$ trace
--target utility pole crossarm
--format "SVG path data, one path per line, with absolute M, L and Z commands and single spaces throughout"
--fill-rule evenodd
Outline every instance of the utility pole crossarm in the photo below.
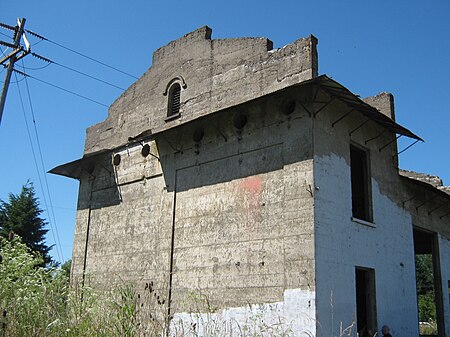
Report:
M 22 18 L 23 19 L 18 19 L 18 26 L 14 27 L 9 26 L 1 23 L 0 27 L 11 29 L 11 28 L 15 30 L 14 39 L 14 44 L 9 46 L 14 50 L 6 58 L 2 59 L 0 64 L 2 64 L 6 61 L 9 60 L 5 77 L 5 79 L 0 99 L 0 125 L 1 121 L 5 104 L 6 98 L 7 93 L 11 77 L 14 67 L 14 63 L 19 59 L 23 57 L 30 52 L 29 47 L 25 52 L 18 56 L 16 55 L 23 50 L 20 44 L 22 36 L 24 32 L 24 28 L 26 19 Z M 7 44 L 6 42 L 1 44 Z
M 6 61 L 10 59 L 13 55 L 17 55 L 22 49 L 23 48 L 17 48 L 0 60 L 0 65 L 1 65 Z

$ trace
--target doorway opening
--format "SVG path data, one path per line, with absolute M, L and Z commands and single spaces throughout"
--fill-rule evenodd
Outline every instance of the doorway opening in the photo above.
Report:
M 413 232 L 414 237 L 414 241 L 416 280 L 418 307 L 418 316 L 419 332 L 420 336 L 443 336 L 444 327 L 443 316 L 443 299 L 441 277 L 439 258 L 439 251 L 437 234 L 415 228 Z
M 368 268 L 356 267 L 355 272 L 356 298 L 357 320 L 357 329 L 359 337 L 373 337 L 378 330 L 377 325 L 376 296 L 375 271 Z

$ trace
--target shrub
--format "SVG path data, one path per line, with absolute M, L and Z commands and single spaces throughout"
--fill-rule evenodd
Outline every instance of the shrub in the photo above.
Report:
M 68 279 L 55 269 L 46 269 L 39 267 L 43 262 L 42 257 L 33 253 L 21 241 L 18 236 L 9 241 L 3 238 L 0 242 L 0 252 L 2 259 L 0 266 L 0 307 L 1 313 L 0 336 L 43 336 L 47 334 L 50 323 L 59 319 L 65 308 L 68 285 Z

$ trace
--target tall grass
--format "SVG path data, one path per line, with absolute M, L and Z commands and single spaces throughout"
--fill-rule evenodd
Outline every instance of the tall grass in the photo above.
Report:
M 34 254 L 17 237 L 10 241 L 1 238 L 0 246 L 0 337 L 59 337 L 63 336 L 104 337 L 135 337 L 139 336 L 158 337 L 216 337 L 228 336 L 251 337 L 289 337 L 295 335 L 289 323 L 280 316 L 276 306 L 271 309 L 271 304 L 259 306 L 250 305 L 244 320 L 238 320 L 212 307 L 206 296 L 193 293 L 189 294 L 189 305 L 191 312 L 171 317 L 167 317 L 167 305 L 151 281 L 139 292 L 132 286 L 125 285 L 108 291 L 85 287 L 69 286 L 69 274 L 62 268 L 45 268 L 39 267 L 42 263 L 42 258 Z M 353 324 L 345 330 L 341 326 L 340 336 L 354 336 Z M 268 319 L 267 310 L 273 310 L 269 314 L 276 319 Z
M 136 295 L 132 287 L 123 287 L 108 291 L 100 291 L 87 287 L 81 289 L 77 287 L 70 287 L 67 273 L 63 269 L 54 268 L 46 269 L 38 266 L 42 263 L 41 257 L 31 253 L 25 244 L 21 243 L 20 238 L 15 238 L 11 241 L 2 239 L 0 246 L 1 261 L 0 268 L 0 337 L 18 337 L 87 336 L 112 337 L 117 336 L 126 337 L 137 336 Z

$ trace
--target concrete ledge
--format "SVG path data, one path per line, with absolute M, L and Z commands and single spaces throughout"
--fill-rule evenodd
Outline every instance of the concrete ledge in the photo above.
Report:
M 352 221 L 369 227 L 376 228 L 376 224 L 372 222 L 370 222 L 360 219 L 353 217 L 351 217 L 351 219 Z

